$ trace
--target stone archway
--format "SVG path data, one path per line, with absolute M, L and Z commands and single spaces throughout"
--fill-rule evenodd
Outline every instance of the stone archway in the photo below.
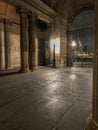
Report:
M 87 4 L 79 6 L 79 8 L 74 11 L 71 16 L 68 17 L 68 24 L 71 25 L 72 25 L 74 20 L 77 15 L 84 11 L 89 10 L 94 10 L 94 6 L 90 4 Z
M 72 58 L 73 60 L 72 56 L 73 58 L 72 53 L 72 46 L 71 48 L 72 40 L 72 32 L 74 28 L 73 27 L 73 23 L 75 18 L 80 14 L 85 11 L 94 10 L 94 6 L 91 4 L 84 4 L 86 5 L 79 6 L 79 8 L 74 11 L 73 12 L 68 18 L 67 23 L 68 28 L 67 31 L 67 37 L 68 35 L 67 40 L 67 55 L 68 53 L 67 60 L 67 66 L 73 66 L 73 65 Z

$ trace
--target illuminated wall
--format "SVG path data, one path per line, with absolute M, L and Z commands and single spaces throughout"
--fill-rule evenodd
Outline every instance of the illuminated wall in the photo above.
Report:
M 55 51 L 56 65 L 60 64 L 59 63 L 60 57 L 60 38 L 58 37 L 59 38 L 50 39 L 50 62 L 52 65 L 53 61 L 53 53 L 54 49 L 53 51 L 53 45 L 55 45 Z

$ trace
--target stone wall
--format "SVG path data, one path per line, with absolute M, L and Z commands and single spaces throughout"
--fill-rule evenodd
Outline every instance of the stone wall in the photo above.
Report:
M 20 54 L 20 19 L 19 14 L 16 13 L 16 7 L 13 6 L 2 1 L 0 1 L 0 18 L 3 20 L 1 21 L 2 27 L 1 25 L 2 29 L 1 28 L 0 30 L 2 30 L 1 33 L 3 35 L 0 35 L 1 42 L 0 46 L 2 46 L 1 51 L 2 49 L 2 53 L 0 52 L 1 53 L 0 58 L 0 63 L 1 69 L 6 67 L 6 62 L 5 64 L 6 58 L 7 57 L 8 59 L 9 68 L 21 67 L 20 66 L 21 59 Z M 38 64 L 38 50 L 39 52 L 38 48 L 39 40 L 43 40 L 44 43 L 48 42 L 47 43 L 49 44 L 50 42 L 49 38 L 50 32 L 50 30 L 48 29 L 44 30 L 44 31 L 39 29 L 36 23 L 36 27 L 34 29 L 36 30 L 34 36 L 35 34 L 35 42 L 36 46 L 34 47 L 36 47 L 35 51 L 36 55 L 36 59 L 35 59 L 36 64 L 35 66 L 39 65 Z M 46 64 L 48 65 L 50 61 L 48 60 L 50 60 L 49 53 L 49 46 L 48 44 L 45 49 L 45 55 L 46 59 L 44 59 L 48 62 Z M 7 40 L 8 48 L 8 53 L 7 51 L 8 58 L 6 55 L 5 48 L 5 36 L 7 33 Z M 5 28 L 4 21 L 7 21 L 7 25 L 6 25 L 7 27 L 6 34 L 4 33 L 5 31 L 4 26 Z M 29 39 L 28 41 L 28 47 L 29 45 Z M 26 10 L 30 11 L 29 9 Z
M 21 60 L 20 53 L 20 19 L 19 14 L 16 13 L 16 7 L 13 6 L 4 2 L 0 1 L 0 17 L 2 21 L 1 20 L 1 24 L 0 22 L 2 28 L 0 28 L 0 47 L 1 45 L 0 49 L 2 50 L 0 53 L 0 68 L 5 68 L 5 64 L 6 59 L 5 52 L 5 38 L 4 31 L 5 33 L 4 26 L 4 20 L 8 21 L 6 33 L 7 33 L 7 43 L 9 46 L 8 51 L 10 67 L 9 68 L 21 67 L 20 66 L 20 58 Z M 59 19 L 58 16 L 54 19 L 54 30 L 52 34 L 52 38 L 55 39 L 56 47 L 56 65 L 59 66 L 64 66 L 66 65 L 67 45 L 66 26 L 65 22 Z M 43 40 L 49 44 L 46 48 L 46 54 L 47 66 L 52 61 L 53 57 L 53 52 L 51 54 L 51 51 L 49 51 L 51 38 L 51 29 L 49 28 L 43 31 L 37 28 L 34 29 L 36 29 L 35 34 L 35 40 L 37 45 L 36 52 L 36 67 L 38 64 L 38 44 L 40 43 L 38 43 L 40 39 Z M 53 48 L 52 50 L 53 51 Z
M 53 47 L 53 44 L 55 44 L 55 51 L 56 65 L 58 67 L 62 67 L 67 65 L 67 30 L 66 21 L 61 20 L 60 17 L 57 16 L 54 23 L 54 28 L 52 30 L 51 39 L 55 41 L 54 42 L 52 45 Z M 53 53 L 51 50 L 51 54 L 52 56 L 53 54 Z M 51 62 L 53 58 L 51 55 L 51 60 Z
M 67 30 L 66 23 L 64 21 L 60 21 L 60 58 L 61 66 L 66 66 L 67 62 Z
M 1 18 L 0 25 L 0 51 L 1 49 L 0 54 L 0 69 L 5 69 L 5 58 L 6 60 L 5 56 L 6 54 L 4 53 L 7 53 L 9 56 L 9 68 L 20 67 L 20 31 L 19 20 L 19 16 L 16 12 L 16 8 L 13 6 L 6 3 L 2 1 L 0 1 L 0 20 Z M 6 31 L 7 39 L 7 43 L 9 47 L 8 46 L 8 51 L 9 52 L 5 52 L 5 31 Z M 4 28 L 5 26 L 4 21 L 6 21 L 6 26 L 7 26 L 6 30 Z
M 10 56 L 11 60 L 11 68 L 18 67 L 20 66 L 20 31 L 19 27 L 20 29 L 19 25 L 12 24 L 14 25 L 10 26 L 9 27 L 9 40 L 10 48 L 10 52 L 11 56 L 10 54 L 11 58 Z

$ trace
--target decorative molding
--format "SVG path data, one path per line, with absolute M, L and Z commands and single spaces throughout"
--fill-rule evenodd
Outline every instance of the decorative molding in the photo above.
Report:
M 4 1 L 15 6 L 16 7 L 22 6 L 26 8 L 28 9 L 26 10 L 30 10 L 36 13 L 39 19 L 44 20 L 42 21 L 49 22 L 47 23 L 53 22 L 55 15 L 56 17 L 56 12 L 43 3 L 42 1 L 38 0 L 32 0 L 34 1 L 28 0 L 16 0 L 18 1 L 10 0 L 1 0 Z
M 49 7 L 41 1 L 39 0 L 32 0 L 34 1 L 26 0 L 21 0 L 30 5 L 31 5 L 44 14 L 48 16 L 53 19 L 54 19 L 54 15 L 56 15 L 56 12 Z

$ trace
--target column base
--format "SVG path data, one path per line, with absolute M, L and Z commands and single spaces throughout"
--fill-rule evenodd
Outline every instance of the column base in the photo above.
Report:
M 0 71 L 5 70 L 7 69 L 4 68 L 0 68 Z
M 52 66 L 52 68 L 56 68 L 56 66 Z
M 0 64 L 0 70 L 4 70 L 5 67 L 3 65 L 1 66 Z
M 91 116 L 88 120 L 88 126 L 84 129 L 87 130 L 98 130 L 98 125 L 92 118 Z
M 31 71 L 38 70 L 38 66 L 34 66 L 34 67 L 28 69 Z
M 13 68 L 9 67 L 4 69 L 8 70 L 11 70 Z
M 34 71 L 34 67 L 32 66 L 29 67 L 30 71 Z
M 30 68 L 30 71 L 34 71 L 34 68 Z
M 35 65 L 34 70 L 38 70 L 38 66 L 36 66 Z
M 29 72 L 29 68 L 24 68 L 26 69 L 22 69 L 21 68 L 20 73 L 24 73 Z

